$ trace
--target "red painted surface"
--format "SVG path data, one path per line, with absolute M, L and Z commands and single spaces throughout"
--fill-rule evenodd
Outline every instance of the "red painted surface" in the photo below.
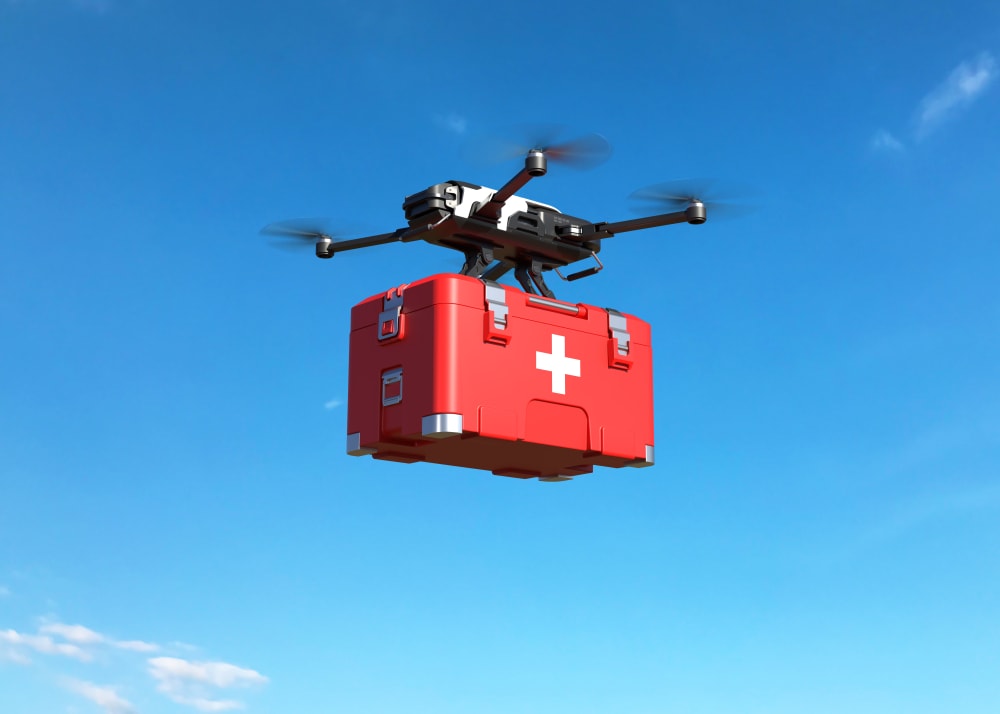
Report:
M 486 307 L 485 285 L 475 278 L 445 273 L 402 286 L 403 306 L 399 337 L 379 341 L 378 333 L 387 334 L 381 318 L 384 294 L 361 302 L 352 309 L 348 406 L 348 433 L 360 433 L 361 447 L 375 450 L 374 457 L 405 462 L 424 461 L 486 470 L 517 477 L 576 475 L 590 472 L 595 465 L 617 467 L 644 462 L 647 446 L 653 446 L 652 367 L 649 324 L 626 314 L 630 336 L 629 355 L 618 355 L 610 336 L 607 311 L 596 307 L 561 303 L 569 310 L 529 303 L 529 294 L 503 285 L 508 309 L 507 328 L 499 331 Z M 422 418 L 432 414 L 461 414 L 464 434 L 440 439 L 422 437 Z M 382 374 L 401 367 L 403 380 L 383 391 Z M 401 397 L 399 403 L 383 406 L 383 393 Z

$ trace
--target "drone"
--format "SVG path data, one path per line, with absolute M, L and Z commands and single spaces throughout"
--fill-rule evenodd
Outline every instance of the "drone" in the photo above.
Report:
M 534 145 L 526 151 L 523 168 L 499 189 L 454 180 L 436 184 L 406 197 L 402 205 L 408 225 L 388 233 L 341 240 L 317 228 L 292 221 L 267 225 L 261 233 L 315 243 L 315 255 L 326 260 L 341 252 L 396 242 L 410 243 L 419 240 L 461 252 L 465 258 L 459 273 L 493 282 L 512 271 L 525 292 L 555 298 L 542 275 L 551 270 L 564 280 L 573 281 L 594 275 L 605 267 L 598 257 L 603 240 L 622 233 L 682 223 L 701 225 L 707 220 L 706 202 L 692 191 L 668 183 L 635 192 L 633 197 L 662 203 L 673 210 L 639 218 L 612 222 L 595 222 L 563 213 L 554 207 L 515 195 L 532 180 L 547 174 L 549 160 L 580 166 L 597 164 L 610 154 L 610 146 L 602 136 L 593 133 L 561 144 Z M 560 269 L 581 261 L 593 261 L 590 266 L 565 275 Z

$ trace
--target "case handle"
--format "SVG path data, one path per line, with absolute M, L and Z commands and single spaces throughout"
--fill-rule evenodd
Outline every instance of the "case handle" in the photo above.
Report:
M 566 314 L 581 318 L 586 318 L 588 313 L 585 305 L 566 303 L 556 300 L 535 295 L 529 295 L 527 298 L 527 305 L 539 308 L 562 314 Z

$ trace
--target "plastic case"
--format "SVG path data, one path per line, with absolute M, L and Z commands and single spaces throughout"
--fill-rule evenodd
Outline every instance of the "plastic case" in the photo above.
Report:
M 491 471 L 496 475 L 547 480 L 563 480 L 592 471 L 594 466 L 651 466 L 654 460 L 652 370 L 649 324 L 635 317 L 587 305 L 561 302 L 462 275 L 442 273 L 364 300 L 351 310 L 347 453 L 407 463 L 422 461 Z

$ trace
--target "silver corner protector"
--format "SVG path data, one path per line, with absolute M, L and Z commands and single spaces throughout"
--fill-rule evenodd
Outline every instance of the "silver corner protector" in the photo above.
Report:
M 353 433 L 347 435 L 347 446 L 346 451 L 348 455 L 355 456 L 361 456 L 370 455 L 376 452 L 376 450 L 371 448 L 363 448 L 360 444 L 361 437 L 360 433 Z
M 435 439 L 441 439 L 456 435 L 462 434 L 463 430 L 463 415 L 459 414 L 445 413 L 427 415 L 422 418 L 421 427 L 422 436 Z
M 627 465 L 638 468 L 653 466 L 655 462 L 654 453 L 654 447 L 650 445 L 646 445 L 645 450 L 646 454 L 644 460 L 639 459 Z

